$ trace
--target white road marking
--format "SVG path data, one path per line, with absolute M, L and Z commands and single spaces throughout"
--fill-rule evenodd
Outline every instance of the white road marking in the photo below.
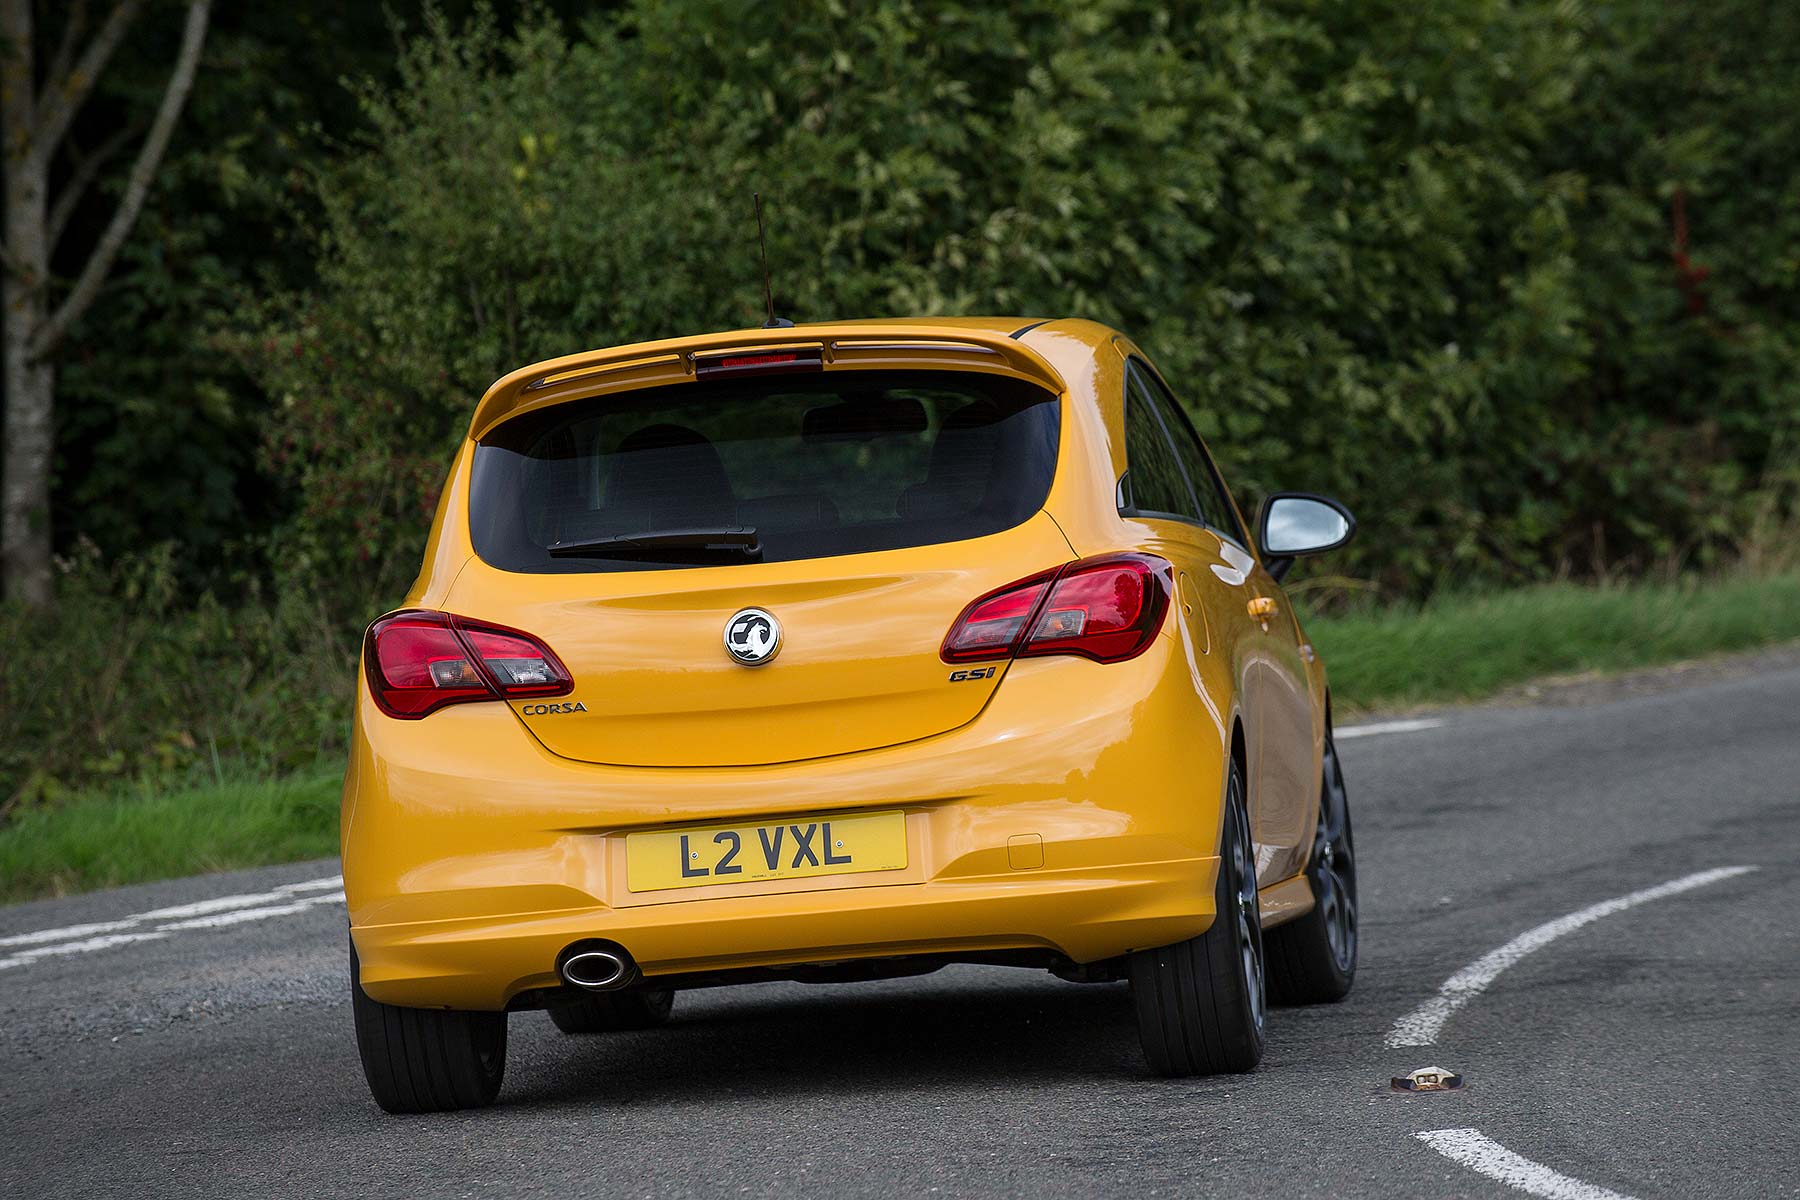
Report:
M 1529 930 L 1458 971 L 1442 984 L 1437 994 L 1397 1020 L 1384 1041 L 1389 1048 L 1433 1046 L 1449 1017 L 1485 990 L 1503 971 L 1547 944 L 1604 917 L 1656 900 L 1706 886 L 1756 870 L 1756 866 L 1733 866 L 1702 871 L 1584 908 Z
M 1460 1128 L 1417 1132 L 1415 1136 L 1446 1157 L 1487 1177 L 1529 1194 L 1551 1200 L 1632 1200 L 1626 1195 L 1563 1175 L 1546 1166 L 1524 1158 L 1472 1128 Z
M 0 958 L 0 970 L 25 965 L 45 957 L 96 951 L 139 942 L 166 938 L 169 934 L 159 931 L 103 935 L 83 940 L 36 947 Z
M 1445 723 L 1442 719 L 1431 719 L 1421 718 L 1359 725 L 1336 729 L 1332 731 L 1333 738 L 1339 740 L 1373 735 L 1422 731 L 1439 727 Z
M 169 932 L 225 927 L 280 916 L 294 914 L 320 904 L 344 902 L 343 892 L 339 892 L 310 897 L 286 904 L 234 911 L 159 925 L 158 930 Z
M 0 946 L 25 945 L 51 941 L 67 940 L 130 927 L 131 921 L 105 921 L 38 931 L 23 934 L 0 937 Z
M 0 938 L 0 946 L 26 947 L 0 957 L 0 970 L 23 966 L 50 957 L 84 953 L 166 938 L 174 933 L 224 927 L 301 912 L 318 905 L 344 902 L 341 875 L 283 885 L 263 893 L 231 895 L 148 911 L 113 920 L 42 930 Z
M 126 930 L 153 921 L 170 920 L 290 900 L 295 894 L 330 889 L 341 892 L 343 878 L 339 875 L 282 885 L 267 892 L 220 897 L 148 911 L 113 920 L 36 931 L 0 937 L 0 947 L 72 940 L 96 934 Z
M 178 919 L 234 909 L 249 907 L 283 899 L 302 892 L 327 890 L 341 890 L 343 882 L 341 875 L 280 886 L 268 892 L 221 897 L 155 910 L 138 915 L 137 920 Z

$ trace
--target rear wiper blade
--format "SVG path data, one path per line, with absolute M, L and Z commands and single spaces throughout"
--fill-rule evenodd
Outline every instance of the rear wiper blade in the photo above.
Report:
M 756 529 L 750 525 L 719 528 L 688 528 L 661 530 L 572 541 L 558 541 L 545 549 L 554 557 L 625 557 L 659 559 L 658 551 L 675 551 L 675 557 L 696 556 L 722 556 L 746 559 L 760 559 L 762 550 Z

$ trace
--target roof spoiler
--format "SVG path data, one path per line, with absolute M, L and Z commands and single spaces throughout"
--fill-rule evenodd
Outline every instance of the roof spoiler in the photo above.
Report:
M 753 352 L 794 351 L 819 357 L 824 369 L 938 369 L 986 372 L 1022 376 L 1060 394 L 1065 384 L 1048 362 L 1034 351 L 1004 334 L 910 325 L 897 327 L 852 327 L 836 333 L 786 328 L 752 330 L 639 344 L 581 353 L 537 363 L 506 375 L 491 386 L 475 410 L 469 435 L 478 440 L 502 421 L 531 410 L 606 393 L 695 380 L 710 360 Z

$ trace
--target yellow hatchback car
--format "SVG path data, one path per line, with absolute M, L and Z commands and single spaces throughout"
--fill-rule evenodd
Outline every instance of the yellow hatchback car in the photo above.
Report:
M 1265 1001 L 1329 1002 L 1349 991 L 1356 963 L 1356 882 L 1348 806 L 1332 746 L 1325 670 L 1277 582 L 1294 557 L 1342 546 L 1355 526 L 1340 504 L 1300 492 L 1269 497 L 1253 536 L 1166 381 L 1127 337 L 1084 320 L 882 320 L 775 327 L 621 347 L 543 362 L 500 379 L 482 399 L 444 488 L 419 576 L 405 604 L 368 628 L 341 819 L 356 1035 L 370 1090 L 390 1112 L 487 1105 L 501 1088 L 509 1012 L 541 1008 L 569 1034 L 646 1027 L 665 1021 L 680 989 L 770 980 L 859 980 L 924 973 L 953 962 L 1030 966 L 1081 983 L 1129 982 L 1150 1068 L 1167 1076 L 1252 1069 L 1264 1051 Z

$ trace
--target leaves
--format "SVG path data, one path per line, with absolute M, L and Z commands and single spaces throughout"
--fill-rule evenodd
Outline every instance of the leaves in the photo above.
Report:
M 403 47 L 394 82 L 358 90 L 365 131 L 316 176 L 316 283 L 257 305 L 237 348 L 275 408 L 263 464 L 299 498 L 285 562 L 394 594 L 410 575 L 443 464 L 486 383 L 523 362 L 587 347 L 758 322 L 761 298 L 748 193 L 765 194 L 777 308 L 799 318 L 980 312 L 1087 315 L 1122 326 L 1155 354 L 1246 499 L 1280 486 L 1340 493 L 1365 519 L 1347 566 L 1400 596 L 1467 579 L 1505 581 L 1716 559 L 1735 551 L 1752 515 L 1796 506 L 1794 312 L 1800 226 L 1800 78 L 1780 56 L 1796 18 L 1758 4 L 1543 3 L 1177 4 L 1043 0 L 1017 5 L 803 3 L 749 8 L 716 0 L 638 0 L 569 28 L 537 9 L 510 23 L 482 10 L 465 23 L 432 14 Z M 1684 188 L 1705 306 L 1694 312 L 1671 265 L 1670 197 Z

